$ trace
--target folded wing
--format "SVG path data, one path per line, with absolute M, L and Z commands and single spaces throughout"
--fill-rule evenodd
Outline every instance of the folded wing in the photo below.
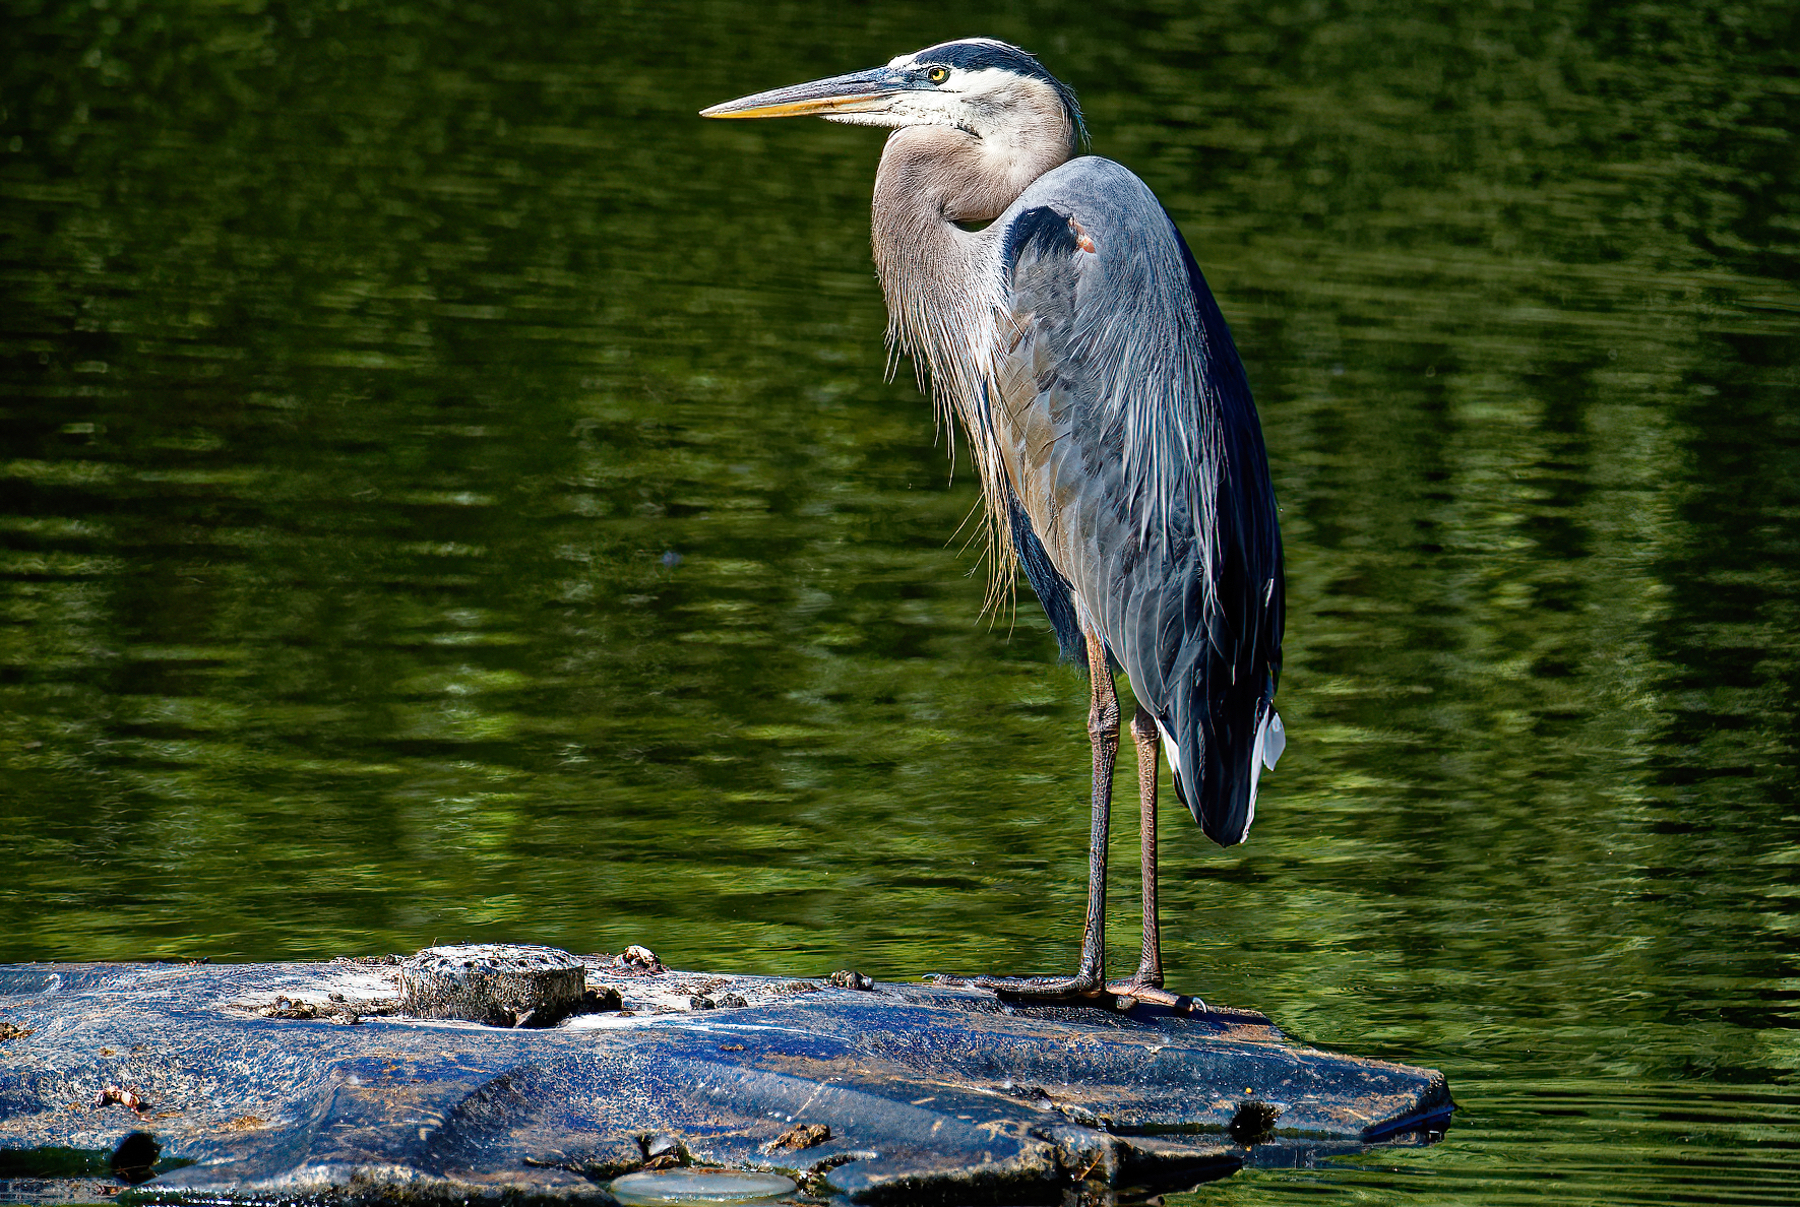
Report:
M 1020 558 L 1068 650 L 1085 626 L 1099 633 L 1162 728 L 1178 794 L 1210 837 L 1226 846 L 1243 840 L 1253 817 L 1259 774 L 1279 754 L 1283 733 L 1273 708 L 1284 620 L 1282 553 L 1276 507 L 1256 410 L 1229 331 L 1179 231 L 1145 184 L 1115 162 L 1090 157 L 1074 160 L 1039 178 L 1000 220 L 1006 305 L 989 409 L 1013 493 L 1013 534 Z

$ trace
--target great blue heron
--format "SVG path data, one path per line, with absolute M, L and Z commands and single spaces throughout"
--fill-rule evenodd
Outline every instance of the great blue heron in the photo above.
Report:
M 892 128 L 874 181 L 873 250 L 889 313 L 889 348 L 911 354 L 940 409 L 958 417 L 979 471 L 999 587 L 1022 566 L 1070 660 L 1084 659 L 1091 678 L 1092 813 L 1088 906 L 1078 969 L 1073 977 L 975 977 L 959 981 L 1032 997 L 1120 996 L 1175 1007 L 1186 1002 L 1163 988 L 1156 892 L 1156 801 L 1159 745 L 1166 744 L 1175 790 L 1211 839 L 1230 847 L 1248 834 L 1263 766 L 1273 767 L 1285 741 L 1274 703 L 1284 623 L 1284 584 L 1277 510 L 1255 406 L 1229 331 L 1180 232 L 1146 185 L 1117 162 L 1078 154 L 1087 138 L 1075 94 L 1021 48 L 982 37 L 942 43 L 871 69 L 749 96 L 702 111 L 715 119 L 818 115 L 830 121 Z M 1120 715 L 1113 667 L 1125 669 L 1138 703 L 1134 721 L 1142 827 L 1143 938 L 1139 968 L 1129 981 L 1106 982 L 1104 930 L 1107 836 Z

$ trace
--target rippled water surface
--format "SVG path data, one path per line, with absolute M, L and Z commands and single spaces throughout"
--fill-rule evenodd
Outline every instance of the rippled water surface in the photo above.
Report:
M 1031 601 L 987 624 L 977 552 L 955 535 L 976 500 L 966 465 L 953 474 L 907 374 L 883 384 L 882 308 L 867 253 L 867 203 L 880 134 L 817 123 L 701 123 L 702 105 L 980 31 L 1024 42 L 1081 91 L 1098 152 L 1143 174 L 1181 223 L 1237 334 L 1262 411 L 1287 536 L 1290 611 L 1282 706 L 1292 739 L 1248 845 L 1221 852 L 1171 810 L 1164 849 L 1167 952 L 1177 986 L 1266 1011 L 1306 1041 L 1445 1068 L 1462 1108 L 1444 1143 L 1286 1170 L 1248 1170 L 1191 1202 L 1800 1202 L 1800 272 L 1800 11 L 1789 4 L 1015 4 L 975 18 L 964 5 L 92 4 L 6 3 L 0 108 L 0 959 L 297 958 L 504 938 L 594 951 L 645 941 L 672 963 L 788 973 L 1058 970 L 1072 961 L 1084 891 L 1085 695 Z M 1136 840 L 1129 809 L 1115 836 L 1114 964 L 1133 950 Z

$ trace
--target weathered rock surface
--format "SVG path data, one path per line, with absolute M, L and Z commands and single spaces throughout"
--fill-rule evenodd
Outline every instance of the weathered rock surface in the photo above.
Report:
M 610 1180 L 635 1170 L 712 1165 L 785 1174 L 808 1196 L 883 1202 L 1054 1203 L 1184 1187 L 1253 1163 L 1285 1164 L 1376 1142 L 1421 1143 L 1447 1122 L 1452 1104 L 1440 1073 L 1289 1046 L 1262 1015 L 1225 1009 L 1196 1015 L 1008 1006 L 984 991 L 905 985 L 844 989 L 824 981 L 664 972 L 654 961 L 586 957 L 583 1010 L 550 1029 L 517 1029 L 398 1017 L 399 962 L 215 966 L 121 965 L 0 965 L 0 1198 L 94 1202 L 118 1194 L 143 1201 L 434 1202 L 531 1198 L 611 1203 Z
M 400 1010 L 413 1018 L 462 1020 L 503 1027 L 552 1025 L 579 1009 L 585 988 L 585 967 L 579 959 L 566 952 L 541 946 L 487 944 L 426 948 L 400 964 Z

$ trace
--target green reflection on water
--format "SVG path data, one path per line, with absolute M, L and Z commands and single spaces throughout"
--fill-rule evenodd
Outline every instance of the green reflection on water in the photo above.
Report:
M 600 950 L 644 940 L 673 962 L 778 972 L 1060 969 L 1072 956 L 1084 885 L 1082 693 L 1030 601 L 990 627 L 957 531 L 975 501 L 967 469 L 951 477 L 910 383 L 885 384 L 865 219 L 878 136 L 817 123 L 703 124 L 698 107 L 751 90 L 869 64 L 971 28 L 952 6 L 132 6 L 10 6 L 0 97 L 0 845 L 0 959 L 293 958 L 500 937 Z M 1235 328 L 1258 394 L 1285 516 L 1292 606 L 1282 707 L 1294 739 L 1247 846 L 1221 853 L 1170 814 L 1164 913 L 1175 983 L 1269 1012 L 1311 1041 L 1445 1067 L 1465 1108 L 1445 1145 L 1307 1172 L 1255 1171 L 1201 1194 L 1203 1203 L 1320 1193 L 1483 1201 L 1791 1200 L 1795 1166 L 1800 835 L 1795 800 L 1800 421 L 1796 417 L 1797 14 L 1787 6 L 1550 5 L 1016 5 L 979 30 L 1024 41 L 1081 90 L 1097 149 L 1142 173 L 1183 225 Z M 1130 944 L 1134 891 L 1118 879 L 1113 935 Z M 1121 828 L 1113 860 L 1131 868 L 1136 836 Z

